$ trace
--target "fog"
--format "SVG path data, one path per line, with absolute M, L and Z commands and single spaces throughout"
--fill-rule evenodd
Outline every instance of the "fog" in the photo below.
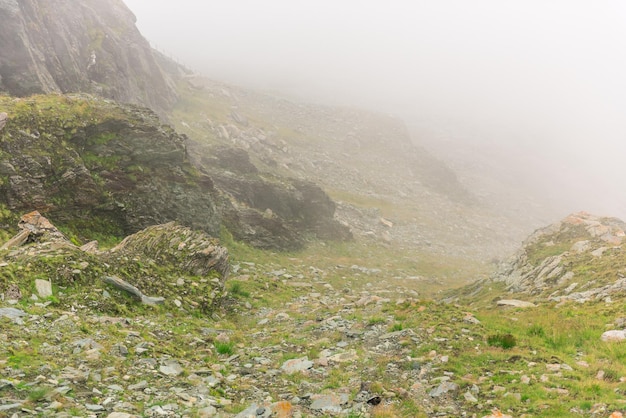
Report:
M 147 0 L 124 0 L 138 18 L 138 27 L 156 48 L 193 69 L 215 79 L 325 103 L 358 106 L 391 113 L 403 119 L 412 130 L 416 141 L 426 145 L 452 166 L 495 174 L 502 183 L 535 195 L 547 205 L 563 214 L 581 210 L 626 218 L 626 195 L 621 184 L 626 177 L 625 152 L 626 76 L 626 1 L 524 0 L 472 0 L 375 1 L 233 0 L 219 2 Z

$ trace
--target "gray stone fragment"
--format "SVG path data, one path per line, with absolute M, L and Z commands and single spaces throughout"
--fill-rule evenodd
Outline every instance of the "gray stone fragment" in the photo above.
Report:
M 537 306 L 533 303 L 514 299 L 506 300 L 502 299 L 504 300 L 499 300 L 497 303 L 498 306 L 510 306 L 514 307 L 523 308 L 535 307 Z
M 438 387 L 432 390 L 429 394 L 431 397 L 439 397 L 451 391 L 455 391 L 459 388 L 457 384 L 456 384 L 452 382 L 446 381 L 442 383 L 441 383 Z
M 147 381 L 143 380 L 133 385 L 128 386 L 128 390 L 140 390 L 144 389 L 149 386 L 148 385 Z
M 601 336 L 601 341 L 606 342 L 618 342 L 626 340 L 626 331 L 624 330 L 611 330 L 604 332 Z
M 310 398 L 314 401 L 310 404 L 310 409 L 317 411 L 328 413 L 340 413 L 342 410 L 342 406 L 349 402 L 349 398 L 347 394 L 326 394 L 324 395 L 314 395 Z
M 473 403 L 477 403 L 478 401 L 478 399 L 469 391 L 464 394 L 464 397 L 467 402 Z
M 173 360 L 169 360 L 164 363 L 164 364 L 160 366 L 159 371 L 164 374 L 170 376 L 176 376 L 180 375 L 183 371 L 183 369 L 178 362 L 177 362 Z
M 8 119 L 8 114 L 5 112 L 0 112 L 0 131 L 4 128 Z
M 14 308 L 0 308 L 0 317 L 3 316 L 7 317 L 12 320 L 15 320 L 28 315 L 24 311 Z
M 217 409 L 212 406 L 208 406 L 199 410 L 198 411 L 198 417 L 202 418 L 206 418 L 215 416 L 217 413 Z
M 304 358 L 292 359 L 285 361 L 281 367 L 281 368 L 285 373 L 290 374 L 310 369 L 313 365 L 312 361 L 308 360 L 308 357 L 302 357 Z
M 35 281 L 35 286 L 39 297 L 44 298 L 45 298 L 49 297 L 53 295 L 51 282 L 47 280 L 37 279 Z
M 140 416 L 127 413 L 119 412 L 113 412 L 106 417 L 107 418 L 137 418 Z
M 23 405 L 20 403 L 14 403 L 12 404 L 0 405 L 0 411 L 8 411 L 13 409 L 17 409 L 21 407 Z
M 94 411 L 92 412 L 102 411 L 105 409 L 102 405 L 92 404 L 86 404 L 85 407 L 88 411 Z

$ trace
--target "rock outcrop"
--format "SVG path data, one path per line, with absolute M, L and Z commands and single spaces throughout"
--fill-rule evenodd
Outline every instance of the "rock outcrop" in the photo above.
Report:
M 261 173 L 251 161 L 247 152 L 236 147 L 220 146 L 212 149 L 200 162 L 202 169 L 209 173 L 215 184 L 228 198 L 229 203 L 224 210 L 224 223 L 237 239 L 247 241 L 260 248 L 296 248 L 301 247 L 307 234 L 321 239 L 334 240 L 348 240 L 352 237 L 348 228 L 334 219 L 336 205 L 320 187 L 309 181 L 278 177 Z
M 584 212 L 569 215 L 559 222 L 537 231 L 528 238 L 518 252 L 500 267 L 493 280 L 505 283 L 507 291 L 514 293 L 523 293 L 545 300 L 563 301 L 568 300 L 583 302 L 590 300 L 601 300 L 626 292 L 626 258 L 622 244 L 625 238 L 626 223 L 616 218 L 598 217 Z
M 107 312 L 123 310 L 127 304 L 122 293 L 130 293 L 143 303 L 151 304 L 162 303 L 171 308 L 202 311 L 209 314 L 221 300 L 229 273 L 228 251 L 215 239 L 199 231 L 194 231 L 173 222 L 150 227 L 126 238 L 117 246 L 107 251 L 98 251 L 90 247 L 78 247 L 68 239 L 47 219 L 37 211 L 22 216 L 19 225 L 22 231 L 0 250 L 0 261 L 4 268 L 0 269 L 0 294 L 15 286 L 22 290 L 18 293 L 26 295 L 36 277 L 45 277 L 47 282 L 66 289 L 64 299 L 68 305 L 78 300 L 89 301 L 91 307 Z M 104 295 L 95 289 L 105 284 L 114 285 Z M 109 293 L 119 291 L 119 297 L 111 297 Z M 25 234 L 27 239 L 17 239 Z
M 158 63 L 159 59 L 135 26 L 136 18 L 121 0 L 86 0 L 78 2 L 70 0 L 2 0 L 0 4 L 0 46 L 0 90 L 18 96 L 45 93 L 59 93 L 82 92 L 95 94 L 118 101 L 146 105 L 163 115 L 176 102 L 177 94 L 171 80 Z
M 92 98 L 55 96 L 38 96 L 26 99 L 1 98 L 0 105 L 7 110 L 10 119 L 1 134 L 0 155 L 0 204 L 14 212 L 37 210 L 47 213 L 61 225 L 74 229 L 82 239 L 95 239 L 89 233 L 123 236 L 155 224 L 165 223 L 173 220 L 216 236 L 220 233 L 221 222 L 216 203 L 219 196 L 210 178 L 197 172 L 186 160 L 185 138 L 161 123 L 155 114 L 147 109 L 128 105 L 123 106 Z

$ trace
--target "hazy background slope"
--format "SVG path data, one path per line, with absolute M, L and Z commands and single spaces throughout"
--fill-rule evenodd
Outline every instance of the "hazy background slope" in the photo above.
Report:
M 243 0 L 206 4 L 185 0 L 174 3 L 164 1 L 126 0 L 136 14 L 141 32 L 159 49 L 212 78 L 256 88 L 275 90 L 326 103 L 355 105 L 399 115 L 412 129 L 414 140 L 428 147 L 454 166 L 461 178 L 483 195 L 495 198 L 494 205 L 537 215 L 536 227 L 579 209 L 626 217 L 626 202 L 619 184 L 626 171 L 621 161 L 623 128 L 621 118 L 626 108 L 626 86 L 622 76 L 626 68 L 623 52 L 626 42 L 626 6 L 620 1 L 556 1 L 504 2 L 482 0 L 469 3 L 456 0 L 382 3 L 374 1 L 356 1 L 299 3 L 277 0 L 261 3 Z

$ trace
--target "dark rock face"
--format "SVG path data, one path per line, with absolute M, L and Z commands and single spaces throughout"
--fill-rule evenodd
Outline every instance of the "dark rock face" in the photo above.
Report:
M 96 218 L 104 232 L 127 235 L 149 226 L 175 220 L 187 226 L 204 231 L 215 236 L 219 234 L 221 221 L 216 204 L 218 195 L 210 178 L 198 172 L 186 160 L 185 138 L 160 123 L 158 117 L 148 109 L 131 106 L 119 106 L 99 100 L 53 96 L 43 96 L 30 99 L 3 99 L 2 103 L 10 114 L 9 122 L 1 134 L 0 155 L 0 203 L 15 212 L 38 210 L 47 213 L 63 226 L 82 222 L 92 228 Z
M 209 172 L 215 183 L 216 187 L 228 196 L 230 204 L 224 208 L 224 223 L 237 239 L 243 240 L 262 248 L 288 248 L 293 249 L 301 247 L 307 234 L 323 239 L 336 240 L 347 240 L 352 238 L 349 229 L 334 219 L 335 204 L 321 188 L 313 183 L 294 179 L 280 179 L 261 174 L 251 162 L 246 151 L 226 146 L 219 146 L 211 150 L 210 156 L 202 159 L 202 167 Z M 217 166 L 231 171 L 215 170 Z
M 0 80 L 0 90 L 18 96 L 55 92 L 85 92 L 95 94 L 118 101 L 145 105 L 162 114 L 173 105 L 176 99 L 176 94 L 171 81 L 161 69 L 149 44 L 141 35 L 135 25 L 136 18 L 121 0 L 86 0 L 78 2 L 70 0 L 2 0 L 0 4 Z

